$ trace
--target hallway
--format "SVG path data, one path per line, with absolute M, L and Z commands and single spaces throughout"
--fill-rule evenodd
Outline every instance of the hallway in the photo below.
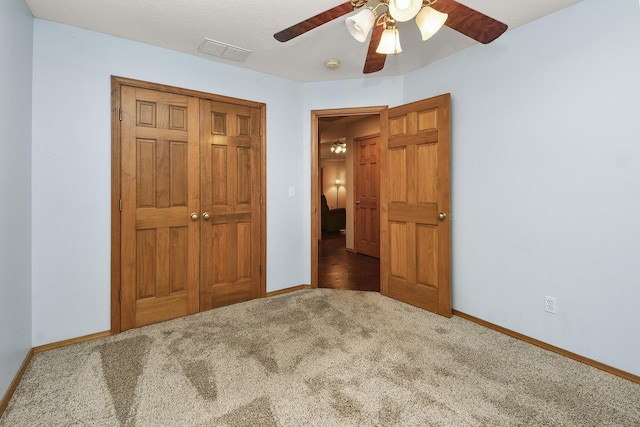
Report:
M 322 232 L 322 240 L 319 244 L 318 283 L 318 288 L 329 288 L 345 290 L 380 291 L 380 268 L 379 259 L 372 257 L 351 252 L 345 249 L 346 236 L 344 231 L 330 233 Z

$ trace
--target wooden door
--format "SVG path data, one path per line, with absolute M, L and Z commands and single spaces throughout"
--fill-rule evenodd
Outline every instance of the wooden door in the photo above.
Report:
M 445 94 L 437 97 L 390 109 L 387 113 L 388 117 L 382 117 L 381 160 L 381 292 L 385 295 L 445 316 L 451 317 L 450 254 L 450 179 L 449 174 L 450 152 L 450 94 Z
M 260 108 L 204 100 L 200 100 L 201 148 L 202 209 L 204 213 L 202 224 L 201 277 L 200 299 L 201 311 L 259 297 L 261 287 L 261 218 L 260 214 L 261 194 L 261 178 L 260 161 L 261 157 Z
M 355 225 L 354 230 L 355 252 L 375 257 L 380 257 L 380 241 L 379 236 L 380 232 L 379 199 L 379 171 L 378 152 L 379 134 L 354 139 L 355 153 L 355 192 L 354 196 L 355 202 Z
M 121 331 L 198 312 L 199 222 L 190 217 L 199 212 L 199 122 L 197 98 L 126 86 L 121 87 L 121 316 Z

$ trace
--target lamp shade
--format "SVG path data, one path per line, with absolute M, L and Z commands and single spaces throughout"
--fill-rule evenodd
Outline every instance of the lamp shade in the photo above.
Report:
M 397 21 L 402 22 L 408 21 L 416 16 L 423 4 L 423 0 L 390 0 L 388 6 L 390 15 Z
M 366 39 L 368 34 L 375 22 L 375 14 L 370 8 L 366 8 L 355 15 L 346 19 L 346 25 L 349 32 L 357 41 L 364 42 Z
M 377 53 L 382 54 L 396 54 L 402 52 L 400 44 L 399 33 L 396 27 L 390 28 L 384 30 L 381 37 L 380 42 L 376 50 Z
M 417 25 L 421 33 L 423 41 L 428 39 L 436 33 L 444 24 L 448 17 L 448 14 L 437 11 L 432 8 L 427 6 L 420 10 L 415 19 Z

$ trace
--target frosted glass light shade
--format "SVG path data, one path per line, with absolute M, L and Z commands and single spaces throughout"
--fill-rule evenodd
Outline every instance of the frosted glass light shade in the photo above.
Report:
M 364 42 L 366 39 L 369 32 L 373 26 L 375 22 L 375 15 L 371 9 L 366 8 L 355 15 L 346 19 L 346 25 L 349 32 L 357 41 Z
M 400 44 L 399 33 L 396 27 L 392 29 L 385 29 L 382 34 L 380 42 L 376 50 L 377 53 L 382 54 L 396 54 L 402 52 Z
M 421 9 L 417 15 L 415 21 L 421 33 L 423 41 L 428 39 L 436 33 L 444 24 L 448 17 L 448 14 L 437 11 L 428 6 Z
M 390 15 L 397 21 L 402 22 L 408 21 L 416 16 L 423 4 L 423 0 L 390 0 L 388 6 Z

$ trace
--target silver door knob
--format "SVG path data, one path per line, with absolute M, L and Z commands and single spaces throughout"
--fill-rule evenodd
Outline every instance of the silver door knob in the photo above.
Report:
M 442 221 L 443 220 L 445 220 L 447 216 L 446 213 L 439 213 L 438 215 L 438 219 Z
M 202 217 L 203 217 L 204 220 L 209 220 L 210 218 L 210 214 L 207 212 L 205 212 Z
M 195 221 L 199 218 L 198 217 L 197 213 L 193 213 L 190 215 L 192 220 Z

